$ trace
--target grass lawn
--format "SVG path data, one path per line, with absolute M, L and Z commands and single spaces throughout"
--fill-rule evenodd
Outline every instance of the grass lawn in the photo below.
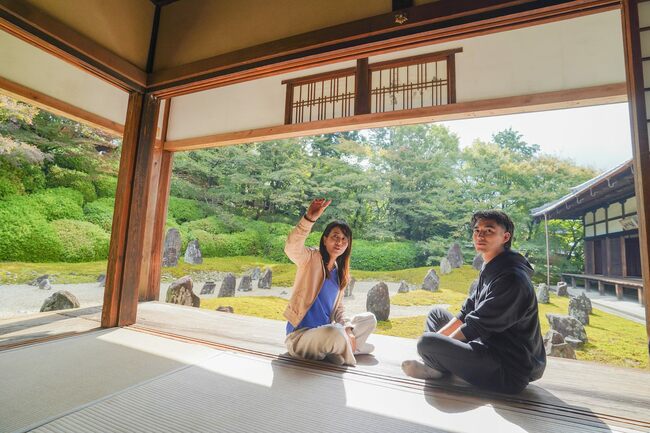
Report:
M 645 327 L 640 324 L 609 314 L 594 308 L 593 313 L 590 317 L 590 324 L 585 327 L 588 336 L 589 342 L 576 351 L 577 359 L 597 362 L 624 367 L 648 368 L 647 344 Z M 387 335 L 409 338 L 418 338 L 423 331 L 425 316 L 397 318 L 384 322 L 379 322 L 377 333 Z M 547 332 L 549 328 L 548 320 L 544 317 L 546 313 L 566 314 L 568 310 L 568 298 L 560 297 L 551 294 L 551 304 L 540 304 L 539 309 L 540 322 L 543 334 Z M 416 292 L 412 292 L 415 300 L 421 296 Z M 458 311 L 452 308 L 452 312 Z
M 236 314 L 259 317 L 277 320 L 286 320 L 283 315 L 284 310 L 288 302 L 287 300 L 279 297 L 267 296 L 265 297 L 232 297 L 214 298 L 201 301 L 201 308 L 214 310 L 220 306 L 231 306 Z

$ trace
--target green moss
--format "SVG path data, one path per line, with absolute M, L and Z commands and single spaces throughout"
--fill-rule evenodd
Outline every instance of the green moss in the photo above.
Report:
M 234 313 L 248 316 L 252 316 L 277 320 L 286 320 L 283 315 L 285 309 L 288 301 L 282 298 L 281 297 L 238 297 L 214 298 L 201 301 L 201 308 L 213 310 L 220 306 L 229 306 L 233 307 Z

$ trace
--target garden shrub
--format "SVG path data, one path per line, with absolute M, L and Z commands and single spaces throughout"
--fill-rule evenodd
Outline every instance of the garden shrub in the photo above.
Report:
M 22 182 L 12 176 L 0 176 L 0 199 L 10 196 L 24 194 L 25 191 Z
M 351 267 L 355 269 L 372 271 L 387 270 L 396 270 L 410 268 L 416 263 L 417 251 L 415 244 L 410 242 L 384 242 L 384 243 L 361 240 L 354 240 L 351 261 Z
M 171 217 L 181 224 L 185 222 L 199 220 L 207 216 L 204 206 L 193 200 L 180 198 L 171 196 L 169 199 L 168 210 L 168 218 Z
M 100 227 L 109 233 L 112 228 L 114 205 L 114 198 L 110 197 L 105 197 L 95 200 L 94 202 L 88 203 L 84 206 L 84 219 Z
M 107 258 L 109 249 L 110 235 L 100 227 L 89 222 L 63 219 L 54 221 L 50 224 L 58 235 L 62 246 L 61 260 L 67 262 L 82 262 L 102 260 Z
M 80 192 L 69 188 L 52 188 L 24 197 L 32 206 L 32 212 L 37 212 L 43 215 L 49 221 L 60 219 L 68 219 L 83 220 L 83 208 L 84 198 Z
M 115 197 L 116 190 L 117 186 L 117 177 L 105 175 L 100 175 L 93 182 L 96 192 L 97 197 Z
M 253 256 L 261 254 L 264 246 L 259 233 L 252 231 L 247 231 L 228 234 L 219 234 L 215 235 L 202 230 L 193 230 L 191 236 L 193 238 L 198 239 L 201 250 L 204 257 L 226 257 L 251 255 Z
M 81 192 L 85 201 L 88 202 L 94 201 L 97 197 L 95 186 L 92 182 L 89 175 L 83 172 L 64 168 L 55 165 L 50 167 L 50 170 L 48 176 L 48 185 L 52 187 L 68 187 Z
M 41 213 L 35 212 L 28 200 L 12 200 L 10 201 L 0 201 L 0 261 L 52 262 L 61 260 L 62 245 L 57 234 Z
M 214 235 L 218 234 L 229 233 L 231 232 L 227 226 L 220 221 L 214 216 L 210 216 L 199 220 L 191 221 L 185 224 L 186 228 L 190 231 L 198 230 L 202 230 L 209 233 Z

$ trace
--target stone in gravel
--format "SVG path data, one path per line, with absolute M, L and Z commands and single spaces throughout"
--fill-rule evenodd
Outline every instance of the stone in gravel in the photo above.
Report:
M 97 280 L 96 281 L 101 284 L 103 284 L 104 283 L 106 279 L 106 275 L 104 274 L 100 274 L 97 278 Z
M 200 292 L 201 295 L 208 294 L 213 294 L 216 287 L 216 283 L 213 281 L 206 281 L 203 286 Z
M 171 283 L 166 294 L 166 302 L 181 305 L 196 307 L 200 307 L 200 298 L 193 293 L 193 284 L 191 276 L 185 276 Z
M 240 281 L 240 282 L 239 286 L 237 290 L 240 291 L 249 292 L 247 291 L 252 291 L 252 280 L 250 275 L 243 275 Z
M 174 228 L 170 228 L 167 232 L 165 239 L 163 252 L 163 256 L 162 267 L 173 267 L 177 266 L 182 246 L 180 233 L 178 229 Z
M 398 293 L 407 293 L 411 291 L 411 288 L 409 284 L 404 280 L 402 280 L 398 289 Z
M 566 315 L 551 314 L 547 313 L 546 316 L 549 322 L 551 329 L 560 333 L 565 339 L 569 337 L 580 341 L 585 344 L 588 340 L 586 332 L 582 323 L 572 316 Z
M 234 313 L 234 310 L 232 306 L 220 306 L 216 308 L 216 311 L 230 313 Z
M 280 294 L 281 295 L 287 295 L 288 293 L 288 292 L 283 290 Z
M 459 243 L 454 243 L 448 250 L 447 258 L 452 268 L 457 268 L 461 267 L 464 261 L 461 249 Z
M 434 269 L 430 269 L 425 278 L 423 282 L 422 289 L 433 292 L 438 290 L 440 280 Z
M 227 273 L 222 282 L 219 293 L 218 292 L 218 297 L 235 297 L 236 279 L 234 273 Z
M 184 262 L 191 264 L 203 264 L 202 255 L 198 240 L 194 239 L 196 240 L 191 240 L 188 244 L 184 257 Z
M 259 279 L 258 284 L 258 288 L 263 289 L 271 289 L 272 281 L 272 271 L 268 266 L 263 272 Z
M 539 283 L 541 284 L 538 284 L 536 292 L 538 303 L 543 304 L 547 304 L 550 302 L 549 291 L 548 285 L 544 283 Z
M 41 282 L 42 281 L 50 278 L 50 275 L 48 274 L 44 274 L 34 279 L 28 283 L 31 286 L 39 286 Z
M 254 267 L 256 268 L 252 268 L 246 271 L 244 275 L 248 275 L 250 276 L 252 280 L 257 280 L 260 278 L 261 272 L 260 268 L 258 267 Z
M 565 341 L 564 337 L 558 332 L 554 330 L 550 330 L 543 336 L 544 345 L 547 356 L 566 358 L 571 359 L 576 359 L 575 351 L 571 345 Z
M 352 295 L 356 280 L 354 277 L 351 277 L 349 282 L 344 291 L 344 297 L 349 297 Z
M 481 254 L 477 254 L 474 258 L 472 264 L 473 268 L 480 271 L 482 268 L 484 262 L 483 258 Z
M 44 290 L 51 290 L 52 288 L 49 279 L 44 279 L 40 281 L 38 285 L 39 289 Z
M 444 274 L 449 274 L 452 272 L 452 268 L 450 263 L 448 259 L 445 257 L 441 259 L 440 264 L 440 270 L 441 274 L 446 275 Z
M 366 306 L 366 310 L 373 313 L 378 321 L 384 321 L 388 320 L 390 312 L 390 300 L 388 287 L 385 282 L 380 282 L 370 289 L 367 295 Z
M 568 291 L 567 283 L 562 281 L 561 281 L 557 283 L 557 295 L 560 296 L 567 297 L 569 296 Z
M 54 293 L 49 297 L 45 300 L 40 310 L 40 312 L 63 310 L 75 308 L 79 308 L 80 304 L 78 300 L 75 295 L 68 291 L 62 290 Z
M 589 325 L 589 312 L 591 305 L 590 300 L 585 296 L 583 297 L 573 297 L 569 299 L 568 312 L 569 315 L 575 318 L 579 321 L 584 325 Z M 584 302 L 586 298 L 587 302 Z

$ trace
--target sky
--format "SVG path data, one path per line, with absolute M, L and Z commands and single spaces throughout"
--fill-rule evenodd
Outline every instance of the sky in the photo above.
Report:
M 510 127 L 522 134 L 525 142 L 539 145 L 543 153 L 570 159 L 580 165 L 604 171 L 632 158 L 632 150 L 629 111 L 627 103 L 620 103 L 598 106 L 499 116 L 440 122 L 459 136 L 461 148 L 471 145 L 476 138 L 489 142 L 493 133 Z

